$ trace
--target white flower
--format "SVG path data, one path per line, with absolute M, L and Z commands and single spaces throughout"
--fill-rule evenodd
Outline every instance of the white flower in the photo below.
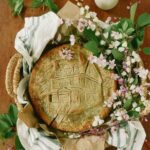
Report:
M 96 28 L 96 26 L 93 22 L 89 20 L 88 23 L 88 28 L 90 28 L 93 32 Z
M 126 49 L 124 47 L 120 47 L 119 46 L 118 51 L 122 52 Z
M 104 105 L 110 108 L 112 107 L 114 103 L 117 98 L 117 94 L 115 93 L 113 93 L 111 97 L 109 97 L 107 101 L 104 102 Z
M 86 10 L 89 10 L 90 7 L 87 5 L 85 7 Z
M 131 85 L 132 82 L 133 84 L 134 78 L 129 78 L 128 81 Z
M 106 38 L 104 39 L 108 39 L 109 33 L 107 32 L 102 35 Z
M 116 40 L 122 39 L 122 37 L 123 37 L 121 33 L 114 31 L 112 31 L 111 36 L 112 37 Z
M 107 49 L 105 53 L 108 55 L 109 55 L 113 52 L 112 51 L 108 49 L 108 51 Z
M 129 118 L 129 117 L 126 110 L 123 108 L 121 108 L 115 111 L 115 116 L 116 116 L 118 121 L 124 120 L 128 120 Z
M 90 55 L 89 54 L 88 61 L 89 59 L 90 63 L 94 64 L 92 63 L 96 63 L 98 58 L 96 56 Z
M 121 106 L 122 102 L 121 104 L 121 101 L 117 101 L 119 102 L 115 102 L 113 105 L 114 110 L 117 106 Z
M 109 63 L 108 69 L 114 69 L 116 65 L 115 62 L 115 60 L 110 60 Z
M 88 23 L 86 19 L 80 18 L 77 25 L 77 28 L 79 32 L 83 32 L 85 28 L 86 26 L 87 28 Z
M 124 71 L 120 74 L 122 74 L 122 76 L 126 76 L 128 74 Z
M 105 45 L 107 43 L 103 40 L 101 40 L 100 43 L 101 45 Z
M 100 119 L 100 117 L 99 116 L 95 116 L 94 119 L 93 123 L 92 124 L 93 127 L 99 126 L 103 124 L 104 122 L 104 120 Z
M 104 22 L 108 24 L 111 22 L 112 18 L 111 17 L 107 17 L 106 21 Z
M 134 50 L 132 53 L 133 58 L 131 60 L 132 63 L 139 62 L 141 61 L 140 57 Z
M 80 9 L 80 15 L 84 15 L 85 13 L 85 9 L 86 8 L 82 7 Z
M 99 58 L 98 58 L 96 63 L 101 67 L 104 68 L 108 65 L 108 62 L 107 62 L 105 57 L 104 57 L 102 53 Z
M 125 41 L 122 43 L 122 47 L 125 47 L 126 49 L 127 45 L 127 41 Z
M 97 18 L 97 13 L 93 12 L 90 12 L 91 19 L 92 18 Z
M 87 13 L 85 16 L 85 18 L 90 19 L 91 16 L 90 13 Z
M 138 107 L 134 109 L 138 112 L 142 111 L 141 110 L 141 109 L 142 108 Z
M 112 79 L 116 80 L 120 78 L 117 74 L 112 73 L 111 75 L 111 79 Z
M 69 60 L 73 59 L 73 56 L 74 52 L 67 48 L 64 48 L 60 51 L 59 52 L 60 57 L 62 57 L 64 59 Z
M 134 101 L 132 105 L 134 109 L 136 106 L 137 108 L 137 103 L 135 102 Z
M 66 19 L 65 22 L 66 26 L 68 26 L 68 27 L 72 25 L 73 24 L 72 20 L 68 19 Z
M 75 36 L 74 35 L 70 35 L 70 39 L 68 40 L 70 40 L 70 44 L 73 46 L 75 43 Z
M 97 30 L 95 33 L 96 36 L 99 36 L 100 34 L 99 30 L 98 32 Z
M 109 48 L 113 48 L 117 49 L 120 44 L 120 42 L 118 41 L 112 41 L 110 45 L 109 44 Z
M 149 71 L 148 70 L 143 68 L 144 67 L 139 67 L 141 68 L 135 68 L 134 70 L 135 72 L 140 78 L 145 79 L 147 78 Z
M 82 135 L 74 133 L 68 136 L 70 139 L 78 138 Z

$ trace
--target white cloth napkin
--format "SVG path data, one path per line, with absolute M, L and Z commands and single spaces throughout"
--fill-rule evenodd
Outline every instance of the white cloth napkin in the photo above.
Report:
M 62 21 L 61 20 L 56 14 L 52 12 L 50 12 L 38 17 L 29 17 L 25 18 L 25 24 L 23 28 L 17 33 L 15 41 L 15 48 L 23 57 L 23 73 L 24 77 L 19 84 L 19 86 L 17 92 L 17 96 L 18 100 L 21 104 L 25 104 L 29 102 L 25 100 L 24 95 L 28 83 L 29 77 L 29 75 L 33 65 L 40 57 L 44 49 L 48 43 L 49 41 L 53 39 Z
M 118 148 L 118 150 L 141 150 L 144 143 L 145 137 L 146 139 L 146 134 L 144 129 L 141 123 L 139 122 L 141 121 L 129 121 L 127 127 L 125 128 L 119 128 L 118 130 L 110 132 L 112 133 L 110 134 L 109 134 L 107 142 L 109 142 L 107 143 Z
M 42 132 L 40 132 L 35 128 L 28 128 L 28 127 L 24 122 L 19 119 L 18 118 L 17 125 L 17 131 L 20 141 L 25 149 L 26 150 L 60 150 L 60 146 L 58 140 L 54 139 L 51 139 Z
M 61 23 L 61 19 L 54 13 L 53 12 L 49 12 L 39 17 L 29 17 L 25 18 L 25 23 L 24 28 L 19 31 L 16 36 L 15 43 L 15 48 L 18 52 L 22 54 L 29 67 L 29 71 L 31 70 L 33 63 L 34 63 L 38 60 L 42 53 L 48 42 L 53 39 Z

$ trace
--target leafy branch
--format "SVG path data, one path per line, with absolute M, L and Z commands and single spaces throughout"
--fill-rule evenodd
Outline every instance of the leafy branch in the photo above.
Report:
M 18 150 L 22 150 L 24 149 L 21 144 L 17 135 L 16 126 L 16 124 L 18 116 L 18 111 L 16 105 L 12 104 L 9 107 L 8 112 L 4 114 L 1 114 L 0 117 L 0 139 L 2 140 L 10 138 L 15 137 L 15 141 L 16 149 Z
M 31 4 L 31 7 L 34 8 L 40 7 L 42 6 L 47 7 L 51 10 L 56 13 L 58 11 L 58 7 L 57 6 L 53 1 L 54 0 L 33 0 Z M 8 0 L 8 3 L 11 9 L 14 16 L 18 16 L 22 13 L 24 6 L 24 0 Z

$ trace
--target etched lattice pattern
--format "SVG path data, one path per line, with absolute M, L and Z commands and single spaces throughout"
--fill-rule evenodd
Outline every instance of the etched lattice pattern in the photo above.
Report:
M 67 131 L 77 131 L 89 128 L 92 122 L 95 115 L 100 114 L 101 111 L 103 111 L 103 103 L 111 94 L 115 88 L 115 83 L 110 77 L 110 72 L 99 68 L 99 67 L 94 64 L 90 64 L 86 57 L 88 52 L 84 49 L 80 48 L 79 46 L 75 46 L 71 48 L 74 53 L 73 59 L 69 61 L 62 59 L 59 55 L 59 51 L 64 47 L 68 47 L 68 45 L 64 45 L 66 46 L 61 46 L 48 52 L 46 55 L 41 58 L 34 68 L 31 76 L 29 89 L 31 98 L 34 106 L 39 108 L 39 110 L 36 109 L 44 120 L 49 124 L 56 128 Z M 46 115 L 46 119 L 41 114 L 42 110 L 42 114 Z

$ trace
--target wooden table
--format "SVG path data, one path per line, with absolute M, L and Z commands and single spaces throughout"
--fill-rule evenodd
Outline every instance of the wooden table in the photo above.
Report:
M 15 53 L 14 44 L 15 37 L 17 32 L 22 28 L 24 24 L 24 20 L 20 17 L 13 17 L 11 13 L 11 11 L 7 4 L 7 0 L 0 0 L 0 58 L 0 109 L 0 113 L 3 113 L 7 111 L 8 106 L 13 100 L 7 94 L 5 88 L 4 79 L 5 81 L 5 72 L 7 64 L 9 60 L 13 55 Z M 104 20 L 109 16 L 114 17 L 129 17 L 129 10 L 127 10 L 127 6 L 129 6 L 131 2 L 135 2 L 135 0 L 120 0 L 119 4 L 113 9 L 108 11 L 103 11 L 101 10 L 95 5 L 94 0 L 84 0 L 84 3 L 89 5 L 93 11 L 96 11 L 101 19 Z M 35 16 L 42 14 L 46 12 L 47 11 L 42 8 L 35 9 L 29 8 L 25 8 L 23 15 L 23 17 L 30 16 Z M 136 17 L 142 13 L 145 12 L 149 12 L 150 14 L 150 0 L 141 0 L 141 3 L 138 8 Z M 144 126 L 147 133 L 147 139 L 144 145 L 143 150 L 150 150 L 150 127 L 149 129 L 150 121 L 150 116 L 147 116 L 149 122 L 147 122 L 143 121 Z M 145 37 L 145 41 L 143 45 L 143 46 L 147 47 L 150 46 L 149 38 L 150 36 L 150 28 L 146 29 Z M 0 142 L 0 150 L 6 150 L 9 146 L 13 145 L 12 139 L 7 142 Z M 143 54 L 141 54 L 144 61 L 145 67 L 150 69 L 150 56 L 146 56 Z M 55 0 L 55 1 L 59 8 L 60 8 L 65 4 L 67 0 Z M 25 6 L 29 6 L 31 1 L 29 0 L 25 0 Z M 76 0 L 72 0 L 73 3 Z

